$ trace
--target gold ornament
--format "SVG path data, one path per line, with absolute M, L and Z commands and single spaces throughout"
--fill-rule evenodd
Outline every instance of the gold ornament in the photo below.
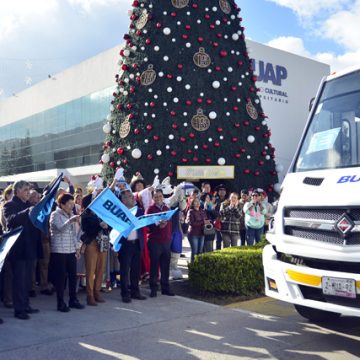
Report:
M 249 116 L 254 120 L 256 120 L 258 117 L 258 113 L 256 109 L 252 103 L 251 100 L 249 100 L 246 105 L 246 109 Z
M 200 49 L 199 47 L 199 52 L 195 53 L 193 57 L 194 64 L 201 68 L 205 68 L 209 66 L 211 63 L 211 58 L 206 52 L 205 54 L 205 49 L 201 47 Z
M 148 15 L 147 10 L 144 10 L 137 21 L 135 26 L 136 26 L 137 29 L 140 30 L 143 28 L 144 28 L 148 21 Z
M 226 14 L 230 14 L 231 12 L 231 6 L 227 0 L 219 0 L 219 5 L 222 11 Z
M 198 131 L 206 131 L 210 126 L 210 121 L 208 117 L 203 114 L 203 111 L 200 107 L 197 111 L 197 115 L 193 116 L 191 120 L 191 124 L 194 129 Z
M 149 64 L 151 65 L 148 65 L 148 69 L 144 71 L 141 75 L 141 84 L 145 86 L 149 86 L 150 85 L 155 81 L 156 77 L 156 73 L 153 69 L 153 65 Z
M 121 123 L 119 132 L 120 138 L 124 138 L 127 137 L 130 131 L 131 126 L 130 125 L 129 118 L 129 114 L 122 123 Z
M 179 9 L 183 8 L 187 6 L 189 2 L 189 0 L 171 0 L 173 6 Z

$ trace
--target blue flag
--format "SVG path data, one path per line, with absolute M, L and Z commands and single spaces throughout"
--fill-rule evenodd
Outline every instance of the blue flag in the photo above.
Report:
M 0 272 L 1 272 L 5 259 L 7 255 L 16 241 L 20 235 L 23 229 L 23 227 L 22 226 L 3 234 L 0 243 Z
M 42 198 L 38 204 L 34 206 L 34 207 L 29 214 L 30 219 L 34 226 L 40 230 L 47 235 L 48 233 L 48 219 L 52 211 L 52 208 L 55 201 L 55 197 L 63 176 L 62 172 L 53 182 L 50 186 L 48 190 L 44 193 Z
M 136 222 L 136 217 L 132 213 L 114 194 L 108 187 L 100 193 L 88 207 L 90 209 L 107 224 L 118 231 L 122 232 L 126 230 Z
M 175 214 L 178 209 L 176 209 L 165 212 L 144 215 L 137 217 L 134 223 L 122 232 L 114 229 L 110 232 L 110 241 L 113 246 L 114 251 L 118 252 L 121 247 L 121 241 L 120 243 L 121 238 L 127 238 L 131 231 L 137 230 L 150 225 L 157 223 L 162 220 L 168 220 Z M 132 211 L 135 209 L 133 208 L 127 211 Z

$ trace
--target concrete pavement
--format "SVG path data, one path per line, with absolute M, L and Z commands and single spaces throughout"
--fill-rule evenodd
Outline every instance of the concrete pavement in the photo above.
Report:
M 8 360 L 19 359 L 62 359 L 121 359 L 125 360 L 146 359 L 214 359 L 218 360 L 247 359 L 289 359 L 355 359 L 360 357 L 360 319 L 343 319 L 327 327 L 311 324 L 294 313 L 281 314 L 277 316 L 247 310 L 243 307 L 226 308 L 180 297 L 169 297 L 160 295 L 156 298 L 143 301 L 134 300 L 129 304 L 122 304 L 118 290 L 105 295 L 107 302 L 96 307 L 87 307 L 83 310 L 73 310 L 65 314 L 55 311 L 55 297 L 38 296 L 33 302 L 33 306 L 40 308 L 41 312 L 32 316 L 31 320 L 23 321 L 13 318 L 11 311 L 0 308 L 0 315 L 6 322 L 0 326 L 0 359 Z M 268 307 L 271 302 L 264 299 L 262 305 L 256 304 L 257 310 Z M 84 301 L 85 294 L 81 293 L 79 297 Z M 144 290 L 146 296 L 149 290 Z

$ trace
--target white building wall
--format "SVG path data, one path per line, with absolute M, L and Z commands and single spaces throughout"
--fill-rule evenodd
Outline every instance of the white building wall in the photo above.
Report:
M 52 74 L 51 78 L 43 81 L 15 95 L 0 101 L 0 126 L 5 125 L 57 106 L 89 94 L 115 85 L 115 75 L 119 68 L 117 64 L 119 57 L 120 45 L 119 45 L 66 70 L 57 74 Z

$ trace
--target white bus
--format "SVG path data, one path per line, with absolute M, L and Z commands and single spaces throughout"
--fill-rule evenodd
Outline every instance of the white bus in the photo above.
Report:
M 360 66 L 332 75 L 323 79 L 310 113 L 309 118 L 298 149 L 282 185 L 280 200 L 267 238 L 270 244 L 265 247 L 263 254 L 266 294 L 271 297 L 294 304 L 299 314 L 313 321 L 331 320 L 341 315 L 360 316 Z

